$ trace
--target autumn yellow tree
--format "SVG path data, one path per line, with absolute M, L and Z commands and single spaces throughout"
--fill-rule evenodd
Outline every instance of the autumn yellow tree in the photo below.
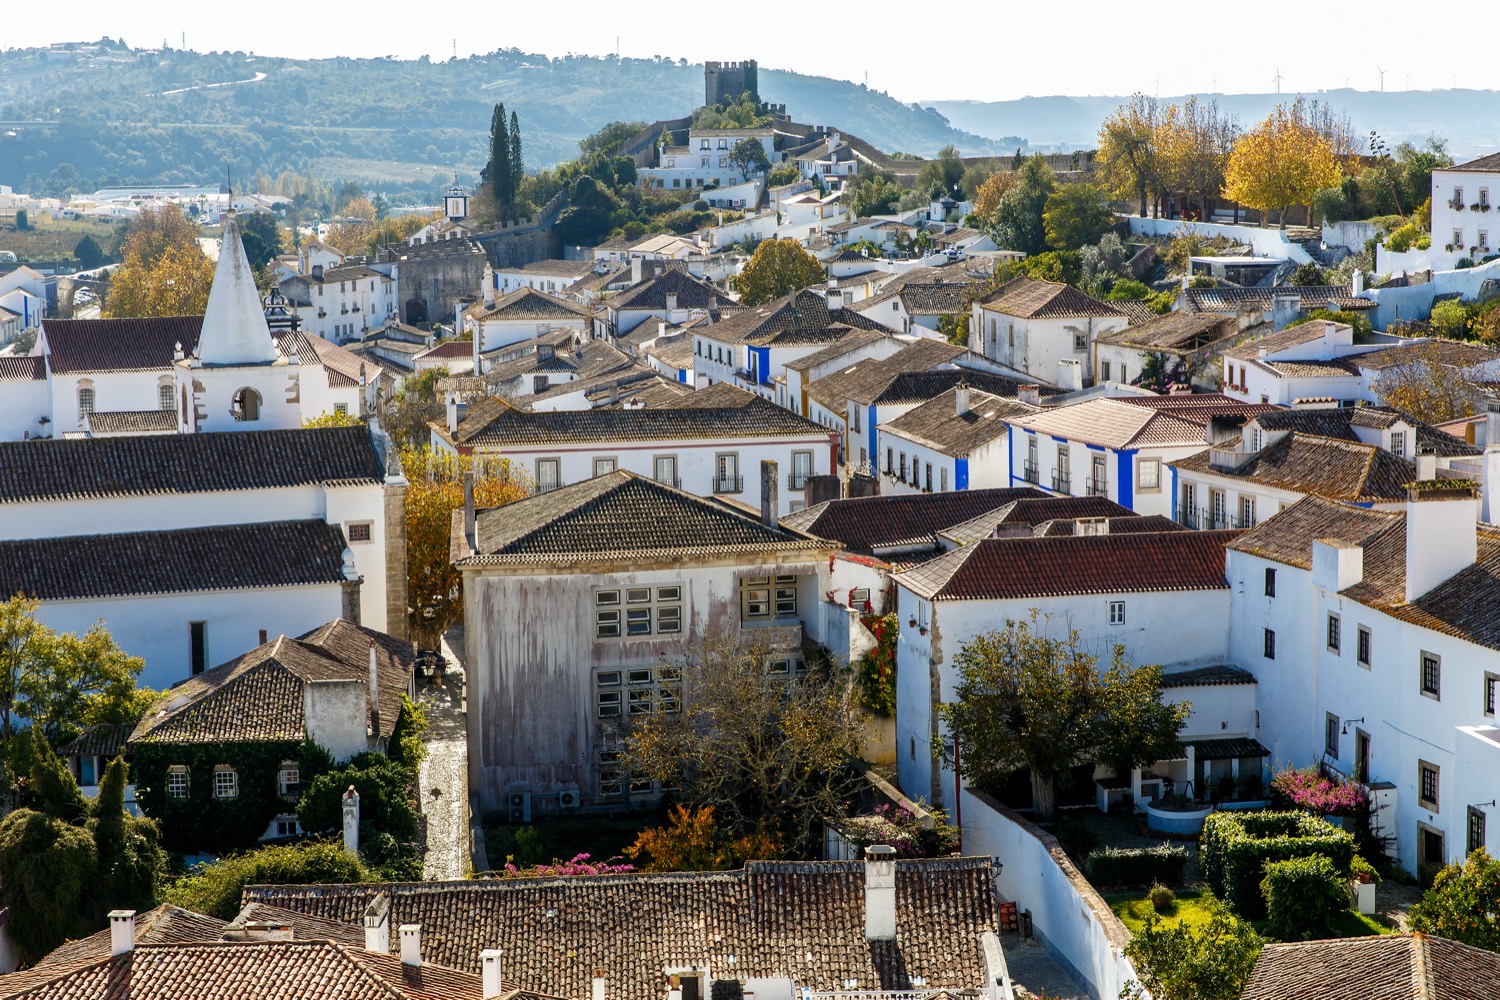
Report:
M 406 499 L 408 598 L 410 609 L 410 635 L 428 649 L 462 615 L 461 574 L 451 563 L 450 548 L 453 513 L 464 508 L 464 473 L 475 472 L 475 504 L 481 508 L 499 507 L 532 494 L 532 482 L 526 474 L 504 459 L 476 460 L 471 456 L 458 456 L 428 447 L 401 449 L 401 464 L 409 482 Z
M 1002 198 L 1018 181 L 1017 172 L 1000 170 L 993 173 L 985 180 L 976 193 L 973 212 L 988 222 L 993 220 Z
M 1309 118 L 1306 104 L 1300 97 L 1290 105 L 1278 105 L 1267 118 L 1240 138 L 1229 158 L 1226 174 L 1226 196 L 1264 213 L 1279 212 L 1285 225 L 1285 212 L 1290 206 L 1310 204 L 1317 190 L 1336 185 L 1341 178 L 1341 169 L 1334 149 Z
M 1372 387 L 1381 404 L 1391 407 L 1426 423 L 1437 423 L 1474 415 L 1481 390 L 1462 369 L 1444 362 L 1441 342 L 1435 341 L 1413 349 L 1404 362 L 1383 368 Z
M 215 267 L 198 244 L 198 227 L 173 203 L 158 209 L 144 209 L 132 220 L 121 248 L 123 262 L 112 277 L 103 312 L 110 317 L 141 317 L 202 314 L 205 309 Z
M 1216 101 L 1201 102 L 1195 97 L 1190 97 L 1180 105 L 1169 105 L 1163 111 L 1155 129 L 1154 141 L 1161 184 L 1166 191 L 1185 195 L 1184 215 L 1195 205 L 1202 218 L 1209 218 L 1211 201 L 1219 197 L 1224 186 L 1226 166 L 1237 136 L 1237 127 L 1233 118 L 1220 112 Z
M 745 305 L 756 306 L 791 291 L 798 290 L 823 281 L 825 277 L 822 265 L 795 240 L 771 238 L 758 244 L 752 257 L 736 278 L 736 287 Z
M 1160 183 L 1160 152 L 1157 145 L 1160 110 L 1155 98 L 1138 93 L 1119 107 L 1102 123 L 1099 134 L 1099 147 L 1095 162 L 1099 179 L 1119 198 L 1138 200 L 1140 217 L 1146 217 L 1148 207 L 1148 194 L 1158 190 Z

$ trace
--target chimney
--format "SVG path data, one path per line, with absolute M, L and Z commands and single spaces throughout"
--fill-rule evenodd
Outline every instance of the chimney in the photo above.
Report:
M 1429 481 L 1409 484 L 1406 506 L 1406 549 L 1405 600 L 1410 603 L 1473 564 L 1477 558 L 1477 523 L 1478 507 L 1474 488 Z
M 1333 321 L 1329 320 L 1324 322 L 1322 346 L 1322 360 L 1328 360 L 1333 358 L 1338 344 L 1338 324 Z
M 341 798 L 343 827 L 343 843 L 345 850 L 351 853 L 357 853 L 359 841 L 359 807 L 360 797 L 355 787 L 351 784 Z
M 538 362 L 552 359 L 555 355 L 555 345 L 551 344 L 537 342 L 535 349 L 536 358 Z
M 368 660 L 370 715 L 372 734 L 378 739 L 381 724 L 379 698 L 379 671 L 376 644 L 370 643 Z
M 666 335 L 668 325 L 666 321 L 659 321 L 657 328 L 657 335 L 658 339 Z
M 447 389 L 445 395 L 446 420 L 448 430 L 450 434 L 456 433 L 459 420 L 459 407 L 455 390 Z
M 482 1000 L 497 1000 L 502 997 L 505 991 L 502 984 L 502 951 L 498 949 L 485 949 L 480 952 L 482 985 Z
M 1082 390 L 1082 365 L 1077 359 L 1067 358 L 1058 361 L 1058 387 L 1066 392 Z
M 311 268 L 312 276 L 314 280 L 321 282 L 324 276 L 324 266 L 321 264 L 314 264 Z
M 382 891 L 374 897 L 364 911 L 363 918 L 365 941 L 364 946 L 366 950 L 382 954 L 388 954 L 390 949 L 389 932 L 389 897 Z
M 111 955 L 118 955 L 133 951 L 135 943 L 135 922 L 136 910 L 112 910 L 108 915 L 110 921 L 111 941 Z
M 630 259 L 631 277 L 631 281 L 632 285 L 639 284 L 642 279 L 642 260 L 639 256 L 635 256 Z
M 1264 311 L 1260 306 L 1254 303 L 1240 303 L 1236 309 L 1236 332 L 1242 332 L 1264 321 Z
M 665 296 L 665 301 L 666 321 L 673 322 L 673 317 L 677 309 L 677 294 L 668 292 Z
M 1356 297 L 1361 296 L 1365 289 L 1365 276 L 1361 269 L 1355 269 L 1352 276 L 1352 295 Z
M 1414 462 L 1416 470 L 1416 478 L 1418 482 L 1427 482 L 1437 479 L 1437 457 L 1433 452 L 1418 453 L 1414 458 Z
M 619 380 L 615 380 L 609 384 L 608 405 L 616 405 L 619 401 Z
M 422 964 L 420 934 L 420 924 L 404 924 L 399 927 L 400 945 L 400 958 L 402 965 L 411 968 L 420 968 Z
M 865 936 L 868 941 L 893 941 L 897 935 L 896 914 L 895 849 L 887 845 L 870 845 L 865 848 Z
M 496 297 L 495 276 L 492 266 L 487 262 L 485 266 L 483 279 L 482 292 L 484 305 L 488 308 L 494 306 Z
M 961 417 L 968 413 L 970 409 L 969 394 L 969 387 L 967 382 L 962 380 L 955 385 L 955 415 Z
M 761 521 L 764 526 L 774 528 L 778 526 L 778 464 L 773 460 L 761 460 Z
M 606 1000 L 606 990 L 607 982 L 604 969 L 594 969 L 591 983 L 591 1000 Z
M 1273 330 L 1277 332 L 1295 324 L 1300 314 L 1301 306 L 1301 299 L 1298 293 L 1273 293 L 1272 300 L 1272 316 Z
M 1357 543 L 1331 540 L 1315 540 L 1312 549 L 1312 577 L 1314 585 L 1323 589 L 1337 592 L 1360 583 L 1364 576 L 1363 565 L 1364 548 Z
M 464 534 L 466 543 L 470 552 L 474 552 L 477 547 L 477 537 L 474 486 L 474 476 L 472 471 L 467 471 L 464 477 Z
M 1040 399 L 1039 386 L 1035 384 L 1024 384 L 1017 387 L 1017 395 L 1018 401 L 1026 405 L 1040 407 Z

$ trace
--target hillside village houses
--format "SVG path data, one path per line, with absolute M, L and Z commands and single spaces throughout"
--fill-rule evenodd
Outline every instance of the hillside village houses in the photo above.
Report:
M 1077 389 L 1097 378 L 1094 368 L 1095 344 L 1099 336 L 1125 328 L 1130 320 L 1123 312 L 1068 285 L 1023 277 L 1013 279 L 974 301 L 970 331 L 970 349 L 984 357 L 1028 374 L 1034 379 L 1057 385 L 1065 390 Z

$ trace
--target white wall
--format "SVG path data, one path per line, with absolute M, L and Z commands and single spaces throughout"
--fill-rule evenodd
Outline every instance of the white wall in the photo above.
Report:
M 19 440 L 28 435 L 32 437 L 49 437 L 61 432 L 51 423 L 45 424 L 38 422 L 44 417 L 50 418 L 50 399 L 48 383 L 44 380 L 16 380 L 12 381 L 0 381 L 0 440 L 10 441 Z
M 1131 216 L 1127 218 L 1131 233 L 1168 237 L 1191 233 L 1204 237 L 1225 236 L 1237 242 L 1250 244 L 1254 255 L 1294 261 L 1299 264 L 1311 262 L 1311 258 L 1301 246 L 1289 241 L 1285 232 L 1276 228 L 1264 228 L 1255 226 L 1214 224 L 1179 220 L 1142 218 Z

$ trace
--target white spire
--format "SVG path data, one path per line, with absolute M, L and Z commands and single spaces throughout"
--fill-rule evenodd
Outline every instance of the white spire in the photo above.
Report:
M 201 330 L 197 354 L 202 364 L 226 366 L 271 363 L 279 356 L 266 321 L 261 301 L 242 242 L 234 213 L 226 212 L 224 234 Z

